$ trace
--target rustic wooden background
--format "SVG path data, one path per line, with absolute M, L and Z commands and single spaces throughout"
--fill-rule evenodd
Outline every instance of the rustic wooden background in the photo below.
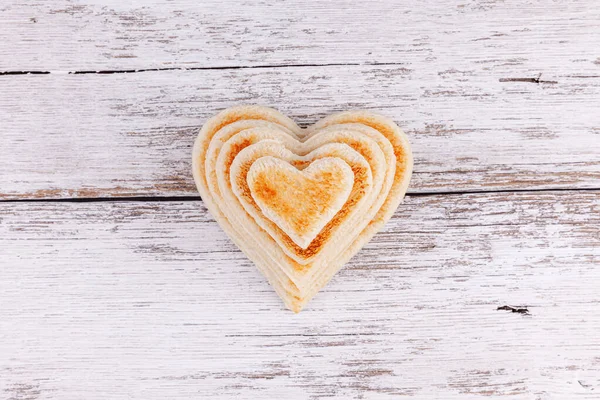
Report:
M 3 0 L 0 4 L 0 399 L 288 399 L 355 398 L 481 399 L 500 396 L 530 400 L 600 399 L 600 4 L 596 1 L 507 0 L 417 1 L 244 1 Z M 305 126 L 332 112 L 357 108 L 373 109 L 394 118 L 411 137 L 416 168 L 407 198 L 387 225 L 298 316 L 286 310 L 270 287 L 209 216 L 193 185 L 190 168 L 191 145 L 201 124 L 216 111 L 242 102 L 275 106 Z M 505 305 L 528 309 L 528 314 L 496 309 Z

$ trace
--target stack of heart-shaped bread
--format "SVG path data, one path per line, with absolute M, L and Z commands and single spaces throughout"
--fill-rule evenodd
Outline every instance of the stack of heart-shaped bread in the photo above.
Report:
M 224 110 L 206 122 L 195 141 L 193 152 L 193 172 L 195 181 L 205 205 L 227 234 L 265 276 L 289 309 L 298 312 L 333 276 L 355 254 L 362 248 L 393 214 L 405 194 L 411 175 L 413 162 L 408 140 L 398 126 L 388 118 L 366 111 L 348 111 L 329 116 L 303 130 L 290 119 L 273 109 L 259 106 L 239 106 Z

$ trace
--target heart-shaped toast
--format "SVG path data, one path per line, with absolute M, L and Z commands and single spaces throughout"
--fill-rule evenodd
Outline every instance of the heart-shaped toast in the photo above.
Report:
M 196 184 L 206 206 L 231 239 L 253 262 L 270 283 L 289 309 L 299 312 L 306 304 L 363 245 L 367 243 L 392 215 L 404 196 L 411 176 L 413 162 L 409 143 L 405 135 L 395 123 L 387 118 L 367 111 L 349 111 L 332 115 L 305 129 L 301 129 L 291 120 L 274 109 L 258 106 L 238 106 L 223 111 L 206 122 L 195 141 L 193 152 L 193 173 Z

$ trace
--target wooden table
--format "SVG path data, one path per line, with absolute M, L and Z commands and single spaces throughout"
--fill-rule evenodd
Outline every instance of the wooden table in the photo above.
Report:
M 111 0 L 55 1 L 4 0 L 0 5 L 0 325 L 0 399 L 372 399 L 405 397 L 419 399 L 600 399 L 600 6 L 596 1 L 496 0 L 373 2 L 343 1 L 157 1 L 134 2 Z M 300 315 L 289 313 L 253 265 L 236 249 L 207 212 L 193 185 L 190 165 L 191 146 L 201 124 L 216 111 L 244 102 L 274 106 L 305 126 L 335 111 L 359 108 L 374 110 L 394 118 L 411 137 L 416 168 L 407 197 L 385 228 L 333 280 Z

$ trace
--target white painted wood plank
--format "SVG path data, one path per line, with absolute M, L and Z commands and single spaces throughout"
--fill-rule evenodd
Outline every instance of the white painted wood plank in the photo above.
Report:
M 410 136 L 415 157 L 415 171 L 409 192 L 515 189 L 596 188 L 600 186 L 600 79 L 561 78 L 557 84 L 539 84 L 523 82 L 499 82 L 496 74 L 444 73 L 435 69 L 415 70 L 394 66 L 335 66 L 329 67 L 147 72 L 136 74 L 12 76 L 0 78 L 0 198 L 28 198 L 196 195 L 190 169 L 191 145 L 199 128 L 207 118 L 223 108 L 242 103 L 257 103 L 276 107 L 304 125 L 332 112 L 356 108 L 376 110 L 396 120 Z
M 600 322 L 598 285 L 600 274 L 600 191 L 426 196 L 408 197 L 388 225 L 298 316 L 286 310 L 253 266 L 237 251 L 208 215 L 200 202 L 2 203 L 0 213 L 0 392 L 11 398 L 70 399 L 143 398 L 147 399 L 220 398 L 385 398 L 396 395 L 425 399 L 481 399 L 504 395 L 517 399 L 596 399 L 600 388 Z M 497 305 L 528 305 L 531 316 L 496 310 Z
M 600 11 L 596 1 L 506 0 L 479 0 L 460 2 L 445 0 L 425 4 L 417 0 L 360 2 L 352 0 L 271 1 L 265 2 L 222 0 L 133 1 L 101 0 L 34 2 L 23 0 L 4 0 L 0 6 L 0 71 L 44 70 L 56 71 L 241 66 L 307 64 L 395 62 L 416 70 L 436 68 L 440 71 L 468 72 L 481 69 L 499 72 L 543 72 L 550 76 L 568 74 L 599 75 Z

